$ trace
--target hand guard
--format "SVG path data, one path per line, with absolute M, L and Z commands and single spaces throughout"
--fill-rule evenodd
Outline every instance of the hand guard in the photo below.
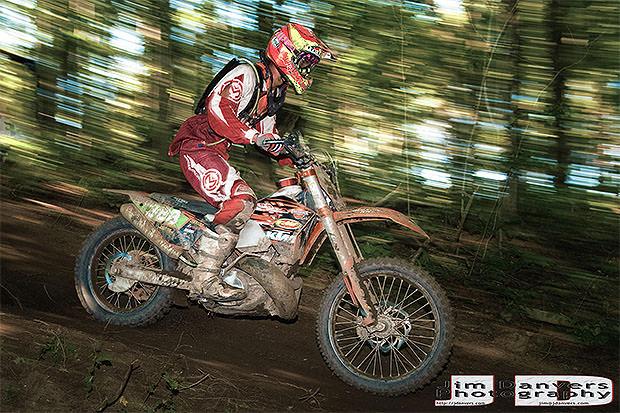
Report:
M 273 133 L 258 134 L 254 143 L 260 148 L 264 150 L 273 156 L 278 156 L 282 152 L 284 140 L 278 135 Z

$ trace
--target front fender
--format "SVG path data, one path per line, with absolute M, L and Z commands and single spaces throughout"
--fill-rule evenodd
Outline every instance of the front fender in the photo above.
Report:
M 334 212 L 334 218 L 338 224 L 347 224 L 359 222 L 378 221 L 391 221 L 408 229 L 416 233 L 426 239 L 430 239 L 429 235 L 423 230 L 412 220 L 405 215 L 393 209 L 378 207 L 358 207 Z M 300 264 L 304 264 L 312 260 L 312 259 L 326 238 L 322 223 L 318 222 L 311 232 L 306 243 Z

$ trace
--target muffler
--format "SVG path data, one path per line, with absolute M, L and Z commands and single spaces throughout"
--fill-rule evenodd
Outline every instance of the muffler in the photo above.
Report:
M 131 203 L 121 205 L 120 209 L 121 215 L 128 221 L 150 241 L 165 254 L 177 261 L 184 251 L 182 247 L 169 243 L 151 221 L 144 215 Z

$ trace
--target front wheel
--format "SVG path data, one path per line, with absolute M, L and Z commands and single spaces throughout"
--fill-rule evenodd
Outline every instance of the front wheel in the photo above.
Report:
M 391 259 L 377 259 L 361 262 L 357 268 L 360 279 L 374 299 L 377 312 L 377 324 L 366 328 L 360 323 L 364 316 L 363 311 L 354 305 L 341 277 L 334 281 L 327 290 L 321 304 L 317 325 L 317 335 L 319 347 L 326 362 L 336 375 L 345 382 L 362 390 L 383 395 L 396 395 L 408 393 L 422 387 L 438 374 L 446 362 L 452 346 L 453 332 L 453 322 L 449 301 L 438 283 L 425 272 L 402 261 Z

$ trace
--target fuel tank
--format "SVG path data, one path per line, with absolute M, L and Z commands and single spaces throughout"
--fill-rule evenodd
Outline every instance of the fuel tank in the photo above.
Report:
M 277 247 L 278 245 L 298 246 L 305 241 L 310 230 L 316 222 L 317 218 L 315 212 L 302 204 L 297 202 L 290 198 L 283 196 L 273 196 L 259 200 L 251 218 L 259 224 L 267 236 Z

